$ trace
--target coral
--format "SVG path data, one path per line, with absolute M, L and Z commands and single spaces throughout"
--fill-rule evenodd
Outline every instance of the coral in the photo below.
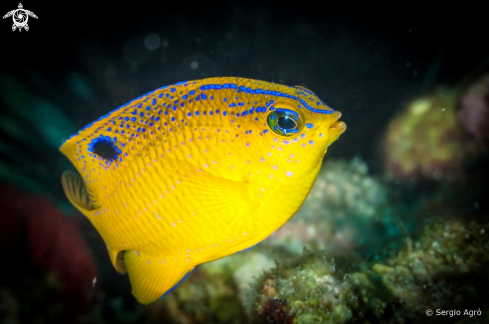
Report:
M 9 185 L 0 185 L 0 205 L 2 212 L 0 216 L 0 255 L 10 267 L 3 267 L 0 279 L 0 289 L 4 300 L 10 300 L 9 305 L 18 305 L 22 309 L 30 309 L 30 312 L 22 312 L 19 316 L 22 322 L 31 322 L 35 317 L 44 318 L 53 321 L 57 319 L 72 320 L 93 311 L 99 300 L 98 270 L 88 248 L 74 223 L 66 218 L 53 203 L 41 195 L 27 193 Z M 21 282 L 12 279 L 22 275 Z
M 356 269 L 349 270 L 340 262 L 329 259 L 323 251 L 306 251 L 299 260 L 278 262 L 276 267 L 262 275 L 248 292 L 247 308 L 254 322 L 265 321 L 269 313 L 270 305 L 276 305 L 281 319 L 293 318 L 293 323 L 352 323 L 361 322 L 402 323 L 423 321 L 434 322 L 452 322 L 452 317 L 435 316 L 429 319 L 425 314 L 426 309 L 439 310 L 464 309 L 483 309 L 483 301 L 488 298 L 489 281 L 485 270 L 489 264 L 489 225 L 465 224 L 455 221 L 445 221 L 426 226 L 420 238 L 413 243 L 408 238 L 406 246 L 395 255 L 375 263 L 363 264 Z
M 391 121 L 387 130 L 383 147 L 383 153 L 386 172 L 393 180 L 402 181 L 434 180 L 436 181 L 457 182 L 465 179 L 463 160 L 477 149 L 471 145 L 465 133 L 458 124 L 455 108 L 457 97 L 457 90 L 440 88 L 431 93 L 415 100 L 404 111 Z

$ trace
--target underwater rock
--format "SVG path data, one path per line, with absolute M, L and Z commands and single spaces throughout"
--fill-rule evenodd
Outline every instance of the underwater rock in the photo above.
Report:
M 398 255 L 383 262 L 374 264 L 372 270 L 381 277 L 381 282 L 391 295 L 394 300 L 402 305 L 406 317 L 418 317 L 427 309 L 461 309 L 470 307 L 481 308 L 488 294 L 489 282 L 485 270 L 489 264 L 489 238 L 488 233 L 489 225 L 478 225 L 474 223 L 466 225 L 456 220 L 443 223 L 437 223 L 425 228 L 422 236 L 414 245 L 412 250 L 401 251 Z
M 487 148 L 489 145 L 489 72 L 486 72 L 473 80 L 463 89 L 459 100 L 457 116 L 460 123 L 465 130 L 479 142 L 484 142 Z
M 290 324 L 294 323 L 294 317 L 289 315 L 288 314 L 289 310 L 285 306 L 284 302 L 279 299 L 274 298 L 272 299 L 267 299 L 262 307 L 259 312 L 260 315 L 263 320 L 262 323 L 286 324 Z
M 12 186 L 1 184 L 0 189 L 0 207 L 2 211 L 0 215 L 0 255 L 3 260 L 9 260 L 9 267 L 2 267 L 0 279 L 0 290 L 5 300 L 10 300 L 9 305 L 17 305 L 21 310 L 29 309 L 29 312 L 19 312 L 20 322 L 32 322 L 35 317 L 49 321 L 62 320 L 71 321 L 92 312 L 100 299 L 100 284 L 96 279 L 100 277 L 95 263 L 88 248 L 74 223 L 67 219 L 51 201 L 41 195 L 26 193 Z
M 375 263 L 363 264 L 352 270 L 347 269 L 344 263 L 332 260 L 324 251 L 305 251 L 302 257 L 296 260 L 278 262 L 276 267 L 261 276 L 247 293 L 246 305 L 253 322 L 261 322 L 268 323 L 270 310 L 275 305 L 281 319 L 293 319 L 292 323 L 369 323 L 444 322 L 452 322 L 453 318 L 449 316 L 434 316 L 430 318 L 425 315 L 427 309 L 437 310 L 464 309 L 484 309 L 484 302 L 488 297 L 489 280 L 486 273 L 489 262 L 489 225 L 467 224 L 455 221 L 447 221 L 426 226 L 418 240 L 413 243 L 409 238 L 405 247 L 396 255 Z M 287 323 L 282 320 L 277 323 Z
M 460 94 L 457 109 L 457 116 L 459 123 L 470 139 L 470 145 L 476 148 L 476 152 L 466 161 L 465 166 L 469 180 L 466 186 L 472 193 L 464 200 L 468 203 L 475 202 L 475 210 L 479 209 L 479 201 L 485 201 L 489 190 L 487 184 L 489 180 L 489 141 L 489 62 L 485 67 L 477 72 L 474 76 L 468 79 L 463 86 Z M 482 209 L 487 208 L 484 203 Z
M 440 88 L 429 94 L 415 100 L 400 114 L 390 122 L 384 139 L 383 154 L 386 173 L 392 180 L 404 182 L 408 181 L 429 180 L 449 182 L 458 182 L 464 180 L 466 176 L 463 169 L 464 158 L 478 150 L 470 142 L 467 136 L 458 123 L 455 107 L 457 99 L 457 90 Z
M 374 313 L 379 319 L 383 312 L 384 304 L 376 298 L 372 298 L 372 291 L 374 287 L 365 274 L 355 273 L 346 276 L 341 270 L 337 269 L 334 260 L 328 260 L 323 251 L 310 252 L 306 250 L 302 257 L 291 262 L 279 262 L 275 268 L 261 276 L 248 292 L 246 305 L 252 317 L 252 322 L 262 322 L 267 323 L 270 311 L 272 300 L 280 301 L 280 312 L 282 317 L 288 319 L 293 318 L 293 323 L 349 323 L 361 313 Z

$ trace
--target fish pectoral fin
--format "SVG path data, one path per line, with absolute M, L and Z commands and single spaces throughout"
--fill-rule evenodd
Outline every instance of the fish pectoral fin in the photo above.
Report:
M 165 170 L 168 170 L 166 177 L 174 177 L 175 180 L 182 180 L 187 191 L 188 196 L 199 206 L 202 213 L 201 217 L 206 214 L 210 217 L 228 215 L 231 219 L 237 211 L 244 209 L 248 209 L 250 204 L 249 187 L 248 181 L 239 181 L 227 179 L 223 177 L 214 175 L 207 171 L 187 163 L 182 163 L 175 161 L 165 161 Z
M 84 214 L 88 217 L 91 211 L 96 209 L 99 207 L 97 202 L 90 196 L 84 183 L 80 175 L 72 171 L 67 171 L 63 172 L 62 179 L 62 185 L 66 195 L 70 202 L 78 209 Z
M 133 251 L 126 251 L 124 255 L 124 260 L 129 276 L 132 288 L 132 292 L 136 299 L 142 304 L 149 304 L 166 295 L 179 285 L 188 275 L 192 271 L 194 267 L 183 259 L 181 260 L 173 258 L 165 257 L 161 255 L 150 255 L 143 252 Z

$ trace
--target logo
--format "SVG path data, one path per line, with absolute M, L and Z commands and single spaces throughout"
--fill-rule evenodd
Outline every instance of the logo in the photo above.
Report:
M 14 24 L 12 26 L 12 30 L 15 31 L 18 27 L 18 29 L 20 33 L 23 27 L 27 32 L 29 29 L 29 27 L 27 23 L 28 22 L 28 18 L 29 16 L 37 19 L 38 17 L 32 12 L 28 10 L 23 9 L 23 5 L 19 2 L 18 8 L 9 12 L 3 16 L 3 19 L 7 18 L 11 16 L 12 16 Z

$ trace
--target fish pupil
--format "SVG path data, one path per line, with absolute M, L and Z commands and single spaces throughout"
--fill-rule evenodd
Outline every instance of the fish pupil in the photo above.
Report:
M 281 116 L 277 118 L 277 123 L 279 127 L 286 130 L 290 130 L 296 128 L 297 125 L 295 121 L 291 118 L 287 116 Z
M 117 157 L 117 152 L 115 148 L 111 142 L 101 141 L 97 141 L 93 146 L 93 153 L 94 153 L 106 160 L 113 160 Z

